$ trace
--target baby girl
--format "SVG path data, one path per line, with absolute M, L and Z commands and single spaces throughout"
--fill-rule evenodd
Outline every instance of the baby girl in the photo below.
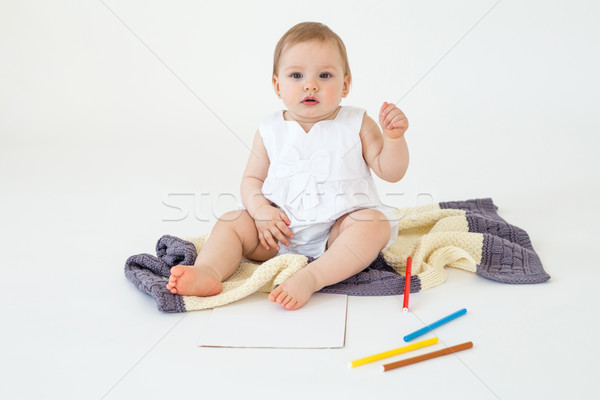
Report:
M 370 170 L 387 182 L 398 182 L 404 175 L 408 166 L 408 150 L 404 135 L 409 125 L 405 114 L 393 104 L 383 102 L 378 117 L 380 126 L 360 108 L 339 105 L 349 92 L 351 75 L 345 46 L 339 36 L 323 24 L 308 22 L 295 25 L 279 40 L 274 53 L 273 84 L 275 92 L 287 107 L 263 118 L 254 137 L 252 149 L 241 181 L 242 209 L 231 211 L 220 217 L 193 266 L 173 266 L 167 288 L 174 294 L 197 296 L 212 296 L 221 292 L 221 282 L 231 276 L 239 266 L 242 257 L 263 262 L 281 254 L 291 253 L 314 257 L 314 261 L 270 292 L 269 299 L 290 310 L 298 309 L 308 302 L 312 294 L 326 286 L 337 283 L 365 269 L 383 249 L 396 239 L 398 224 L 391 209 L 384 206 L 379 199 Z

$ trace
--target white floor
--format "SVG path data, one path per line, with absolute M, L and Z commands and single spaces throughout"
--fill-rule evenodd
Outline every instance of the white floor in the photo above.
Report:
M 598 213 L 599 83 L 597 3 L 580 1 L 564 4 L 503 2 L 392 2 L 373 5 L 362 2 L 261 2 L 255 6 L 230 1 L 212 4 L 144 2 L 3 2 L 0 11 L 0 236 L 5 289 L 0 292 L 3 319 L 0 376 L 3 399 L 106 399 L 221 396 L 229 397 L 341 398 L 356 399 L 377 396 L 472 399 L 540 399 L 589 398 L 597 386 L 599 279 L 596 252 L 600 238 Z M 396 185 L 377 181 L 386 203 L 399 207 L 434 202 L 492 196 L 506 220 L 527 230 L 552 280 L 541 285 L 515 286 L 493 282 L 462 271 L 450 270 L 446 283 L 411 297 L 413 313 L 402 314 L 400 297 L 349 297 L 346 346 L 338 350 L 281 350 L 196 348 L 195 341 L 212 311 L 177 314 L 160 314 L 151 298 L 140 293 L 122 274 L 127 256 L 152 251 L 161 234 L 192 235 L 208 232 L 218 216 L 239 202 L 239 180 L 259 118 L 281 106 L 270 90 L 270 59 L 275 42 L 288 27 L 301 20 L 322 20 L 339 33 L 347 44 L 354 76 L 352 96 L 343 103 L 365 107 L 374 116 L 383 100 L 398 102 L 410 120 L 411 167 L 406 178 Z M 348 370 L 347 361 L 401 345 L 405 333 L 464 306 L 469 314 L 435 333 L 447 346 L 472 340 L 474 349 L 383 374 L 376 364 Z

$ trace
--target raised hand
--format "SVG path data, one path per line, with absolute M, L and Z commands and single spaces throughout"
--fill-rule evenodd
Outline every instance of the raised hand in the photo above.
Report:
M 402 137 L 408 128 L 408 121 L 404 113 L 392 103 L 384 102 L 380 110 L 379 117 L 379 122 L 382 128 L 384 134 L 393 139 Z

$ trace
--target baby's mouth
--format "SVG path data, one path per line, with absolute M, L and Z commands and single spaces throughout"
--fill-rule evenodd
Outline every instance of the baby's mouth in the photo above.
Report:
M 319 102 L 317 99 L 311 96 L 307 96 L 302 102 L 302 104 L 310 106 L 318 104 Z

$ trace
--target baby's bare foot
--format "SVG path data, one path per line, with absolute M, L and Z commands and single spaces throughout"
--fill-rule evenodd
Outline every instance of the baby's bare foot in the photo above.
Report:
M 171 268 L 169 281 L 166 287 L 171 293 L 186 296 L 211 296 L 220 293 L 222 289 L 221 281 L 211 268 L 202 267 L 178 265 Z
M 290 278 L 272 290 L 268 297 L 270 301 L 279 303 L 283 307 L 289 310 L 294 310 L 298 309 L 307 303 L 313 293 L 319 289 L 315 277 L 309 270 L 304 269 L 299 271 Z

